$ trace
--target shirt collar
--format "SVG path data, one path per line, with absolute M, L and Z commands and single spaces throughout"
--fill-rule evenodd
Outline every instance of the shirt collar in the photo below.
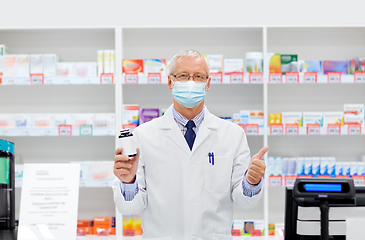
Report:
M 176 122 L 181 125 L 184 126 L 186 125 L 189 120 L 178 112 L 175 108 L 174 105 L 172 109 L 173 116 Z M 204 119 L 205 111 L 205 106 L 204 106 L 201 112 L 196 116 L 192 119 L 195 124 L 196 127 L 198 128 Z

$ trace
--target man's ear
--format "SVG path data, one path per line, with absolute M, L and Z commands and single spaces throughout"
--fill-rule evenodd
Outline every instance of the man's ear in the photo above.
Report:
M 169 89 L 173 90 L 171 89 L 173 89 L 173 85 L 171 77 L 171 75 L 169 75 L 168 78 L 168 85 Z

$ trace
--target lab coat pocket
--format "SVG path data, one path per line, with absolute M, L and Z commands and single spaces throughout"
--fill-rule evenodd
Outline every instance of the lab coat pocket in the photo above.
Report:
M 232 236 L 230 235 L 214 234 L 212 234 L 212 240 L 232 240 Z
M 230 189 L 230 184 L 232 169 L 232 162 L 229 157 L 209 156 L 206 161 L 205 166 L 205 187 L 207 191 L 213 194 L 217 194 L 228 193 Z

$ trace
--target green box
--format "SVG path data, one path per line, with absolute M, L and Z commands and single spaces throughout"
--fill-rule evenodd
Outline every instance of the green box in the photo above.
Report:
M 282 54 L 281 57 L 281 72 L 285 75 L 286 72 L 298 72 L 298 56 L 296 55 L 292 55 Z

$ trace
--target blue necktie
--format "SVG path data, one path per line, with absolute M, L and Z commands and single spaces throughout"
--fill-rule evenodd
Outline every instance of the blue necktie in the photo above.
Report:
M 193 145 L 196 135 L 194 131 L 193 132 L 193 127 L 195 127 L 195 123 L 191 120 L 189 120 L 186 125 L 187 129 L 186 133 L 185 134 L 185 138 L 190 148 L 191 151 L 193 146 Z

